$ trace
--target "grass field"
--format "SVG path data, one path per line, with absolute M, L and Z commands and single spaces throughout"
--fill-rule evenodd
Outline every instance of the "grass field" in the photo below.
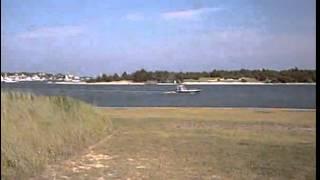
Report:
M 111 122 L 105 114 L 93 107 L 82 102 L 70 98 L 62 97 L 53 97 L 35 96 L 30 94 L 11 92 L 1 92 L 1 179 L 25 179 L 29 176 L 40 174 L 48 164 L 55 163 L 67 158 L 86 147 L 97 142 L 101 138 L 105 136 L 111 132 Z
M 111 118 L 114 129 L 113 134 L 82 153 L 58 164 L 50 166 L 38 179 L 50 179 L 54 177 L 58 179 L 154 179 L 266 179 L 315 179 L 315 137 L 315 111 L 293 111 L 281 110 L 227 109 L 193 108 L 126 108 L 113 109 L 100 109 Z

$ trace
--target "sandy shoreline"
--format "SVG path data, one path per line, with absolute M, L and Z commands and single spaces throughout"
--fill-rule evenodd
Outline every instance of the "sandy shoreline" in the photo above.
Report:
M 254 82 L 185 82 L 181 84 L 188 85 L 316 85 L 316 83 L 272 83 Z M 65 84 L 84 85 L 148 85 L 150 84 L 146 83 L 140 82 L 142 83 L 125 81 L 120 81 L 118 82 L 98 82 L 94 83 L 78 82 L 50 82 L 50 84 Z M 178 84 L 170 83 L 157 83 L 153 84 L 150 85 L 177 85 Z
M 145 85 L 145 83 L 141 83 L 129 82 L 123 82 L 119 81 L 121 82 L 97 82 L 93 83 L 81 82 L 50 82 L 50 84 L 67 84 L 82 85 Z
M 316 111 L 315 107 L 314 109 L 310 108 L 311 109 L 305 108 L 274 108 L 256 107 L 160 107 L 162 106 L 156 107 L 110 107 L 96 106 L 96 108 L 103 109 L 206 109 L 225 110 L 248 110 L 273 111 L 311 111 Z
M 186 82 L 181 84 L 190 85 L 316 85 L 316 83 L 271 83 L 255 82 Z

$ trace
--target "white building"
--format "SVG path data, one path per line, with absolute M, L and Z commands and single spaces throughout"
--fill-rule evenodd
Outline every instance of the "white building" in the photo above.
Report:
M 71 79 L 69 75 L 65 75 L 64 81 L 71 81 L 72 79 L 72 77 Z
M 41 80 L 39 76 L 37 75 L 33 75 L 32 78 L 33 81 L 40 81 Z

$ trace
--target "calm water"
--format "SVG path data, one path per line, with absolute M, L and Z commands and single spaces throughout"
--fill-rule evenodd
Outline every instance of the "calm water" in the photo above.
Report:
M 175 86 L 139 85 L 135 86 L 131 85 L 70 85 L 37 83 L 31 82 L 22 83 L 1 84 L 1 90 L 13 90 L 33 93 L 43 95 L 57 95 L 70 96 L 88 102 L 97 106 L 114 107 L 135 107 L 158 106 L 185 107 L 253 107 L 296 108 L 316 108 L 316 85 L 208 85 L 186 86 L 190 88 L 199 88 L 203 90 L 198 94 L 166 94 L 163 92 L 175 90 Z

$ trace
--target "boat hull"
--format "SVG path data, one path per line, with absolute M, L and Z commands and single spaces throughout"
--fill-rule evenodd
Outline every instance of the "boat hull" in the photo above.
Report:
M 189 90 L 177 90 L 176 93 L 197 93 L 201 91 L 201 90 L 196 89 L 192 90 L 191 89 Z

